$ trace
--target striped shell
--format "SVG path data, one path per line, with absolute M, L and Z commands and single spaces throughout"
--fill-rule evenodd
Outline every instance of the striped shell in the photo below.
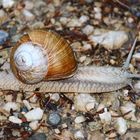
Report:
M 11 51 L 10 60 L 11 68 L 14 74 L 18 79 L 24 83 L 28 84 L 32 84 L 37 83 L 41 81 L 50 80 L 64 79 L 72 76 L 77 68 L 77 64 L 72 50 L 69 46 L 69 43 L 56 33 L 49 31 L 39 30 L 36 30 L 32 31 L 27 34 L 23 35 L 12 49 Z

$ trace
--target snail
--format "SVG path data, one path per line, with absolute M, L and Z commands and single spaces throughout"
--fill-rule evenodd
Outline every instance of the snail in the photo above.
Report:
M 69 47 L 69 43 L 57 34 L 49 31 L 37 30 L 33 30 L 35 31 L 30 32 L 27 34 L 22 36 L 15 46 L 16 47 L 13 47 L 11 51 L 10 60 L 11 68 L 16 77 L 21 81 L 27 84 L 33 84 L 37 83 L 41 81 L 49 80 L 53 80 L 64 79 L 69 77 L 72 76 L 77 68 L 77 64 L 74 55 L 71 48 Z
M 34 91 L 38 90 L 38 92 L 78 92 L 95 93 L 108 92 L 120 89 L 126 86 L 131 84 L 133 78 L 139 78 L 139 75 L 129 73 L 127 70 L 137 40 L 136 38 L 134 42 L 125 64 L 123 68 L 107 66 L 99 66 L 101 67 L 93 66 L 77 67 L 76 59 L 72 50 L 70 47 L 68 42 L 64 40 L 61 36 L 51 31 L 34 30 L 22 36 L 20 39 L 12 49 L 10 55 L 10 68 L 7 69 L 0 72 L 0 89 L 5 90 L 13 90 L 17 91 L 21 90 L 26 91 Z

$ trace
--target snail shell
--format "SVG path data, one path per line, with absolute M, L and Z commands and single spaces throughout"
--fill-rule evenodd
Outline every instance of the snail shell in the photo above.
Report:
M 18 79 L 24 83 L 28 84 L 32 84 L 37 83 L 41 81 L 50 80 L 64 79 L 69 77 L 73 75 L 77 67 L 77 64 L 72 50 L 69 46 L 69 43 L 56 33 L 49 31 L 39 30 L 35 30 L 33 31 L 32 31 L 27 34 L 23 35 L 12 49 L 11 51 L 10 60 L 11 68 L 14 74 Z

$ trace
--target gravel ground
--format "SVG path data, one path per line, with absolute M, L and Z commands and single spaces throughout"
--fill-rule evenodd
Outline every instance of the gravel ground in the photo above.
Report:
M 71 46 L 75 53 L 77 61 L 79 66 L 97 65 L 102 66 L 110 65 L 115 67 L 123 65 L 127 57 L 136 35 L 138 39 L 133 57 L 129 66 L 129 70 L 133 73 L 139 73 L 140 69 L 140 54 L 140 21 L 140 4 L 139 0 L 125 0 L 123 3 L 118 0 L 37 0 L 0 0 L 0 60 L 1 66 L 5 61 L 9 61 L 9 55 L 10 49 L 18 40 L 22 35 L 30 30 L 37 29 L 51 30 L 56 32 L 62 36 L 70 42 Z M 109 93 L 96 94 L 78 93 L 46 93 L 7 91 L 0 91 L 0 140 L 83 140 L 140 140 L 140 85 L 138 80 L 136 85 L 131 87 L 126 87 L 120 90 Z

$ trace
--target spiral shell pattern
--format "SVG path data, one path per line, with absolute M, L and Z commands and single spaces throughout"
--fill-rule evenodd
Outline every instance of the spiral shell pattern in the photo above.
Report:
M 12 49 L 10 58 L 10 62 L 12 70 L 15 76 L 21 81 L 27 84 L 32 84 L 37 83 L 44 80 L 51 80 L 64 79 L 73 75 L 77 67 L 77 64 L 72 49 L 70 48 L 69 43 L 56 33 L 49 31 L 37 30 L 33 30 L 35 31 L 32 31 L 27 34 L 23 35 L 20 39 Z

